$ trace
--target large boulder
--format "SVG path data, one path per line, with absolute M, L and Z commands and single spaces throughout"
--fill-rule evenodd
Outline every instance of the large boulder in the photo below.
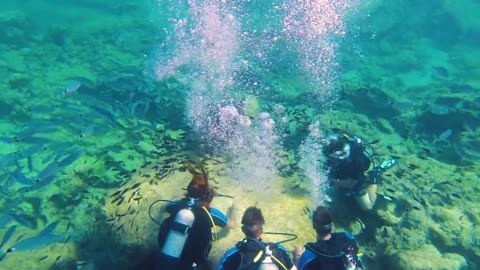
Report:
M 402 250 L 394 253 L 386 258 L 386 265 L 388 265 L 388 269 L 397 270 L 409 270 L 430 269 L 441 270 L 464 269 L 467 265 L 465 258 L 458 254 L 450 253 L 441 254 L 434 245 L 424 245 L 421 249 L 415 250 Z

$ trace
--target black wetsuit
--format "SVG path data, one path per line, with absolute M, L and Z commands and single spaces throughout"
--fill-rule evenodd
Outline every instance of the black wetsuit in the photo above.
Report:
M 193 263 L 197 264 L 197 269 L 208 269 L 208 263 L 207 259 L 211 248 L 213 220 L 216 226 L 224 227 L 227 223 L 227 219 L 225 215 L 218 210 L 214 208 L 209 209 L 210 216 L 204 209 L 198 206 L 191 207 L 195 218 L 190 230 L 188 237 L 179 259 L 171 257 L 160 252 L 166 240 L 168 234 L 172 227 L 173 222 L 177 213 L 182 209 L 187 208 L 187 199 L 173 202 L 167 205 L 167 210 L 171 215 L 163 221 L 158 236 L 158 241 L 160 248 L 156 255 L 155 262 L 156 270 L 192 270 Z
M 264 258 L 260 258 L 256 263 L 254 260 L 261 251 L 264 251 L 266 246 L 268 245 L 273 257 L 272 262 L 281 270 L 288 270 L 292 268 L 294 264 L 290 258 L 286 249 L 282 245 L 276 244 L 267 244 L 260 239 L 247 238 L 242 241 L 238 242 L 235 246 L 227 251 L 224 255 L 217 268 L 217 270 L 234 270 L 238 269 L 247 270 L 257 270 Z
M 342 180 L 351 179 L 359 181 L 352 189 L 353 192 L 357 192 L 363 188 L 368 184 L 369 180 L 364 173 L 370 168 L 371 163 L 371 159 L 365 151 L 365 147 L 360 143 L 354 140 L 349 140 L 342 135 L 339 135 L 341 140 L 346 144 L 350 144 L 350 152 L 349 156 L 343 159 L 339 159 L 327 157 L 326 165 L 330 179 L 337 180 L 335 179 Z
M 319 240 L 315 243 L 307 243 L 298 263 L 298 270 L 334 270 L 357 269 L 356 267 L 363 267 L 357 256 L 358 248 L 357 242 L 351 234 L 347 232 L 343 232 L 341 233 L 332 233 L 331 238 L 327 240 Z

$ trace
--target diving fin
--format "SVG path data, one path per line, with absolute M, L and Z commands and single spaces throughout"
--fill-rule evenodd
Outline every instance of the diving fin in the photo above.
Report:
M 396 164 L 396 160 L 392 158 L 393 159 L 388 159 L 381 163 L 381 165 L 379 166 L 383 172 L 384 171 L 387 170 L 391 168 Z

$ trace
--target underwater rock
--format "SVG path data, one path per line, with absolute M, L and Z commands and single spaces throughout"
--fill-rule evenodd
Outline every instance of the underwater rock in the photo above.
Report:
M 465 258 L 457 254 L 451 253 L 442 254 L 432 245 L 427 245 L 417 250 L 402 250 L 397 252 L 391 256 L 385 258 L 387 266 L 389 266 L 388 269 L 399 270 L 429 269 L 435 269 L 439 270 L 443 269 L 447 270 L 454 269 L 461 269 L 467 265 Z
M 452 15 L 458 22 L 460 28 L 464 31 L 468 29 L 470 31 L 480 31 L 480 23 L 478 20 L 478 1 L 444 1 L 442 3 L 442 7 L 447 13 Z M 449 24 L 449 21 L 444 22 Z
M 457 155 L 461 157 L 464 162 L 469 163 L 475 163 L 475 161 L 480 159 L 480 142 L 477 137 L 478 137 L 477 130 L 479 128 L 475 128 L 475 129 L 462 132 L 459 137 L 459 142 L 455 142 L 453 145 L 453 149 Z M 476 120 L 475 123 L 471 121 L 472 124 L 476 126 L 480 120 Z
M 473 231 L 472 240 L 473 243 L 477 243 L 478 244 L 475 244 L 470 247 L 472 252 L 473 252 L 477 259 L 480 258 L 480 246 L 478 243 L 480 243 L 480 227 L 478 226 L 476 226 Z
M 475 245 L 473 236 L 474 234 L 474 225 L 464 213 L 460 210 L 455 208 L 449 209 L 442 207 L 435 207 L 432 217 L 434 221 L 430 227 L 429 234 L 432 241 L 441 249 L 454 248 L 458 248 L 460 247 L 466 250 L 469 250 L 471 246 Z
M 251 117 L 255 117 L 259 112 L 259 107 L 260 107 L 258 99 L 254 96 L 252 95 L 248 95 L 245 99 L 244 107 L 243 109 L 246 116 Z
M 31 77 L 21 73 L 15 73 L 9 77 L 7 81 L 7 85 L 10 86 L 8 87 L 14 90 L 24 89 L 30 86 L 31 81 Z
M 395 133 L 395 129 L 394 128 L 391 124 L 390 122 L 385 119 L 381 118 L 377 119 L 376 125 L 380 131 L 381 131 L 387 134 L 393 134 Z
M 459 18 L 454 14 L 447 12 L 434 12 L 426 24 L 421 26 L 425 36 L 430 39 L 443 48 L 447 49 L 456 44 L 459 40 L 462 34 L 463 29 L 461 27 L 457 18 Z
M 382 220 L 384 224 L 390 225 L 394 225 L 400 222 L 401 219 L 393 214 L 393 213 L 387 210 L 378 210 L 377 213 L 378 217 Z
M 417 116 L 415 131 L 417 135 L 425 140 L 436 144 L 437 151 L 433 151 L 432 157 L 440 161 L 452 164 L 461 165 L 468 165 L 474 163 L 480 155 L 480 145 L 476 136 L 476 130 L 480 122 L 480 118 L 478 114 L 478 105 L 474 102 L 462 98 L 454 97 L 446 97 L 442 96 L 437 98 L 430 104 L 430 108 Z
M 346 99 L 350 101 L 352 105 L 355 110 L 368 116 L 369 119 L 375 119 L 381 118 L 390 119 L 399 114 L 406 111 L 399 111 L 398 108 L 404 108 L 405 104 L 400 105 L 400 102 L 394 103 L 396 102 L 395 98 L 389 95 L 384 89 L 363 87 L 358 89 L 350 89 L 346 95 Z M 412 105 L 408 105 L 410 110 Z
M 174 141 L 177 141 L 183 138 L 186 133 L 186 132 L 180 129 L 174 130 L 168 129 L 165 131 L 165 135 L 169 138 Z
M 422 211 L 421 207 L 418 211 L 415 207 L 410 210 L 403 216 L 401 225 L 405 227 L 414 229 L 419 227 L 423 228 L 427 225 L 430 220 L 425 211 Z
M 427 239 L 425 233 L 419 229 L 410 229 L 399 227 L 390 227 L 386 226 L 380 228 L 376 230 L 375 238 L 377 242 L 385 249 L 384 253 L 388 256 L 394 254 L 398 250 L 413 250 L 418 249 L 422 247 L 426 244 Z
M 0 34 L 2 37 L 2 43 L 6 43 L 13 46 L 17 47 L 21 47 L 25 44 L 27 40 L 31 35 L 25 33 L 26 29 L 31 29 L 27 16 L 25 13 L 18 11 L 8 11 L 0 14 L 0 23 L 1 27 L 0 30 Z
M 52 42 L 53 43 L 59 46 L 64 46 L 66 40 L 70 33 L 67 26 L 59 24 L 57 24 L 52 26 L 49 33 L 48 34 L 49 37 Z

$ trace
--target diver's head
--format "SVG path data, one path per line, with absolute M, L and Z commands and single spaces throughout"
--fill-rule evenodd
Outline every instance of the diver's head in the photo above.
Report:
M 341 135 L 339 134 L 335 134 L 337 135 L 332 135 L 326 138 L 325 140 L 325 144 L 323 147 L 323 151 L 325 155 L 329 158 L 338 160 L 342 160 L 347 159 L 350 155 L 351 151 L 351 147 L 347 140 Z
M 194 175 L 192 179 L 187 187 L 187 192 L 186 196 L 190 198 L 197 199 L 201 201 L 205 201 L 210 202 L 212 201 L 215 193 L 213 188 L 209 186 L 207 182 L 202 179 L 204 178 L 197 175 Z
M 255 207 L 250 207 L 248 208 L 247 208 L 243 216 L 241 221 L 242 225 L 242 230 L 247 237 L 256 238 L 260 237 L 263 232 L 263 226 L 265 222 L 263 215 L 260 209 Z
M 313 213 L 312 217 L 312 221 L 313 227 L 317 233 L 318 237 L 321 238 L 331 233 L 333 228 L 333 220 L 327 208 L 322 206 L 319 206 Z
M 215 195 L 215 189 L 209 185 L 208 180 L 208 175 L 204 168 L 200 166 L 200 171 L 199 171 L 189 164 L 187 164 L 187 168 L 193 176 L 192 179 L 187 187 L 187 191 L 186 196 L 190 198 L 198 200 L 202 206 L 209 206 Z

